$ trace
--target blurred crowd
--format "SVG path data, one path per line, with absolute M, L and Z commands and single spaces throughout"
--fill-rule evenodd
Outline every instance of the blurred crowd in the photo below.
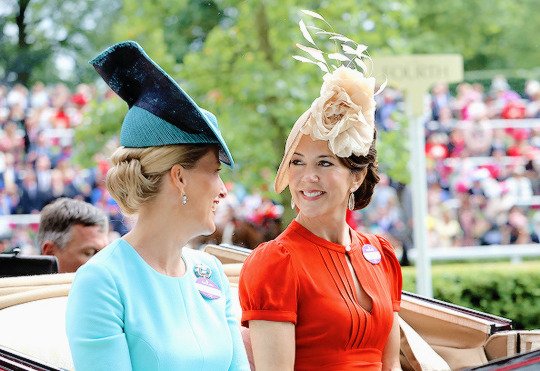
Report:
M 425 150 L 428 168 L 428 235 L 430 247 L 467 246 L 497 244 L 524 244 L 539 241 L 540 225 L 540 82 L 527 81 L 523 96 L 512 90 L 504 77 L 496 76 L 487 90 L 478 84 L 459 83 L 454 95 L 446 84 L 435 84 L 426 103 L 429 113 L 425 123 Z M 51 86 L 38 83 L 28 88 L 18 84 L 12 87 L 0 86 L 0 250 L 18 246 L 30 253 L 39 253 L 35 247 L 36 221 L 31 215 L 36 214 L 47 204 L 60 197 L 79 198 L 105 210 L 111 219 L 111 239 L 125 234 L 130 229 L 130 221 L 122 217 L 118 207 L 104 187 L 104 179 L 109 166 L 105 157 L 98 154 L 95 159 L 98 166 L 88 169 L 78 166 L 72 159 L 74 129 L 83 123 L 84 112 L 91 100 L 96 98 L 96 88 L 89 85 L 80 85 L 72 90 L 61 84 Z M 410 189 L 383 174 L 369 208 L 351 215 L 350 220 L 354 226 L 387 235 L 396 243 L 408 248 L 411 244 L 411 202 Z M 216 216 L 218 225 L 224 229 L 239 221 L 262 227 L 269 220 L 280 220 L 284 207 L 258 193 L 248 193 L 241 184 L 229 184 L 230 193 Z M 387 88 L 379 97 L 376 119 L 379 131 L 395 130 L 401 124 L 395 114 L 403 111 L 403 99 L 398 91 Z M 27 215 L 19 219 L 1 217 L 14 214 Z
M 118 206 L 108 195 L 104 186 L 104 179 L 108 166 L 106 159 L 96 156 L 97 167 L 89 169 L 80 167 L 72 161 L 74 129 L 82 123 L 84 111 L 89 101 L 94 97 L 95 89 L 88 85 L 79 85 L 73 92 L 62 84 L 47 86 L 38 82 L 29 89 L 19 84 L 12 87 L 0 86 L 0 216 L 20 214 L 20 217 L 0 217 L 0 238 L 3 248 L 19 247 L 27 254 L 38 253 L 35 242 L 35 237 L 39 225 L 34 214 L 38 214 L 44 206 L 61 197 L 77 198 L 93 204 L 107 211 L 111 220 L 112 237 L 126 233 L 129 227 L 120 216 Z
M 499 244 L 521 244 L 538 243 L 540 234 L 540 83 L 534 80 L 526 81 L 523 96 L 512 90 L 504 76 L 495 76 L 486 90 L 481 84 L 462 83 L 457 86 L 455 96 L 446 84 L 434 84 L 426 101 L 425 139 L 428 191 L 428 243 L 430 247 L 473 246 Z M 378 186 L 372 203 L 359 217 L 359 222 L 374 230 L 384 233 L 406 245 L 411 243 L 411 196 L 409 187 L 397 184 L 383 175 L 381 182 Z M 396 112 L 404 108 L 400 93 L 388 88 L 381 96 L 377 119 L 380 130 L 393 130 L 400 123 L 393 119 Z

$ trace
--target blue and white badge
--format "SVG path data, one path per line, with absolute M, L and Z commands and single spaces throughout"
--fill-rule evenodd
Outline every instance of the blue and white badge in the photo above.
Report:
M 379 264 L 381 260 L 381 256 L 380 252 L 372 245 L 370 244 L 367 244 L 363 245 L 362 250 L 363 255 L 366 260 L 373 264 Z
M 202 296 L 208 299 L 212 300 L 217 299 L 221 297 L 221 291 L 217 285 L 210 279 L 212 272 L 211 268 L 206 265 L 202 263 L 197 263 L 194 267 L 194 273 L 198 279 L 195 282 L 195 286 Z

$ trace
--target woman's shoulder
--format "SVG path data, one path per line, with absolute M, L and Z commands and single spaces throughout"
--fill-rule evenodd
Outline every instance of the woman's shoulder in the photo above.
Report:
M 113 282 L 117 283 L 126 279 L 129 271 L 136 265 L 137 253 L 131 248 L 127 242 L 121 239 L 117 239 L 105 247 L 79 268 L 76 273 L 75 282 L 79 281 L 80 283 L 85 282 L 90 285 L 94 284 L 108 282 L 112 284 Z
M 198 250 L 186 247 L 183 250 L 182 254 L 187 263 L 191 265 L 202 264 L 207 265 L 213 268 L 222 270 L 222 266 L 218 259 L 214 256 L 203 251 Z
M 255 257 L 259 258 L 263 257 L 265 258 L 269 258 L 281 256 L 286 256 L 290 255 L 290 250 L 281 238 L 276 238 L 276 239 L 264 242 L 258 245 L 249 256 L 248 259 Z
M 294 259 L 289 248 L 280 239 L 274 239 L 260 244 L 248 257 L 243 263 L 242 272 L 265 272 L 265 274 L 276 273 L 285 266 L 294 265 Z
M 117 262 L 125 260 L 125 249 L 122 249 L 123 240 L 117 239 L 105 247 L 90 259 L 82 266 L 81 266 L 77 272 L 89 270 L 91 271 L 105 269 L 114 271 L 117 266 Z
M 392 245 L 384 236 L 377 234 L 372 234 L 358 231 L 356 232 L 361 242 L 367 240 L 372 245 L 380 251 L 385 257 L 389 257 L 397 259 L 395 253 L 395 249 Z
M 293 232 L 297 229 L 295 225 L 291 224 L 279 235 L 276 238 L 262 243 L 256 247 L 250 257 L 259 255 L 268 256 L 268 255 L 287 256 L 293 254 L 295 249 L 294 248 L 298 243 L 298 235 Z

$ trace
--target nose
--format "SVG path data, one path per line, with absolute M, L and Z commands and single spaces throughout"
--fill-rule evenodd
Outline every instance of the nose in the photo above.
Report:
M 226 187 L 224 183 L 220 177 L 220 187 L 219 198 L 225 198 L 227 196 L 228 192 Z
M 302 177 L 305 182 L 315 183 L 319 181 L 319 176 L 312 170 L 307 170 L 306 168 L 306 171 Z

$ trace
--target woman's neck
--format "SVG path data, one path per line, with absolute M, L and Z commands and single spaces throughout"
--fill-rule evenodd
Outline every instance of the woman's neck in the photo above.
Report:
M 346 222 L 345 216 L 336 218 L 319 217 L 311 218 L 305 216 L 300 212 L 295 219 L 301 225 L 317 236 L 331 242 L 345 246 L 350 245 L 351 241 L 350 228 Z
M 164 217 L 167 213 L 158 213 L 152 210 L 151 212 L 142 211 L 138 216 L 136 224 L 130 232 L 123 237 L 128 243 L 130 243 L 139 254 L 148 264 L 160 273 L 171 276 L 182 276 L 185 272 L 185 264 L 181 258 L 183 246 L 185 246 L 190 239 L 178 224 L 178 219 L 174 217 Z

